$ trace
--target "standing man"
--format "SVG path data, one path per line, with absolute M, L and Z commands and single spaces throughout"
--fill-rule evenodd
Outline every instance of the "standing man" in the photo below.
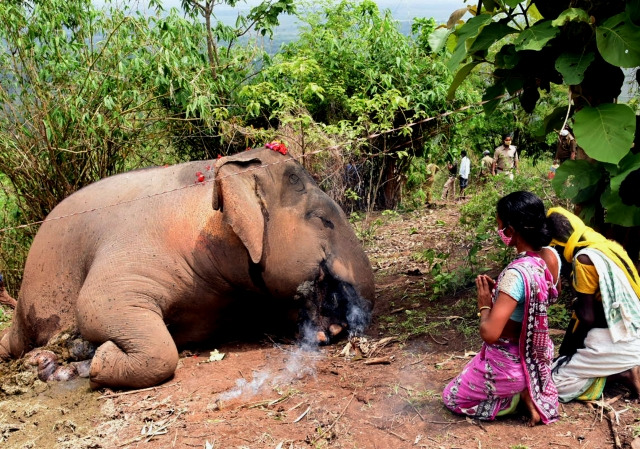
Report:
M 426 202 L 427 206 L 432 205 L 432 187 L 435 180 L 436 173 L 440 169 L 437 165 L 431 162 L 429 157 L 428 162 L 426 169 L 426 178 L 425 182 L 426 196 Z
M 573 135 L 565 128 L 560 132 L 558 140 L 556 153 L 554 159 L 560 164 L 567 160 L 576 160 L 576 152 L 577 148 L 576 141 Z
M 518 170 L 518 165 L 519 161 L 517 152 L 515 146 L 511 145 L 512 139 L 511 134 L 505 134 L 502 138 L 502 145 L 498 146 L 495 150 L 493 158 L 492 173 L 494 176 L 498 173 L 503 173 L 508 174 L 510 179 L 513 179 L 513 172 Z
M 467 156 L 467 152 L 465 150 L 461 151 L 462 159 L 460 165 L 459 177 L 460 187 L 460 198 L 465 198 L 464 191 L 467 186 L 470 173 L 470 160 Z
M 455 199 L 455 180 L 457 172 L 457 164 L 450 159 L 447 163 L 448 174 L 448 178 L 444 185 L 442 195 L 442 200 L 446 201 L 450 193 L 451 199 Z
M 490 155 L 490 150 L 484 150 L 483 154 L 483 158 L 481 159 L 480 166 L 480 177 L 483 182 L 486 182 L 487 179 L 492 172 L 493 159 Z

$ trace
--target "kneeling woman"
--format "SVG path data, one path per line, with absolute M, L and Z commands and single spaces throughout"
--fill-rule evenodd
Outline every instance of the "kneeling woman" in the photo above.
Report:
M 484 420 L 493 420 L 497 416 L 513 412 L 522 398 L 530 415 L 529 425 L 533 426 L 541 421 L 546 424 L 558 420 L 558 395 L 552 380 L 550 367 L 553 357 L 553 344 L 548 335 L 547 307 L 556 300 L 560 260 L 554 249 L 545 246 L 550 243 L 551 237 L 542 200 L 532 193 L 522 191 L 512 193 L 500 199 L 497 204 L 498 233 L 505 244 L 516 248 L 518 255 L 501 273 L 495 282 L 487 275 L 479 275 L 476 280 L 480 321 L 480 334 L 484 342 L 481 350 L 447 386 L 443 393 L 444 403 L 451 411 Z

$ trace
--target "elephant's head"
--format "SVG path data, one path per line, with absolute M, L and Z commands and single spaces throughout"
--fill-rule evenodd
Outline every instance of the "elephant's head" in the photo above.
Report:
M 220 159 L 216 162 L 213 198 L 213 208 L 222 212 L 224 221 L 230 226 L 246 248 L 256 283 L 272 297 L 278 299 L 297 299 L 300 304 L 300 321 L 305 323 L 306 331 L 312 329 L 318 340 L 322 342 L 347 330 L 351 334 L 361 333 L 369 323 L 374 297 L 374 284 L 371 266 L 344 213 L 336 203 L 320 189 L 300 164 L 291 157 L 265 148 L 260 148 Z

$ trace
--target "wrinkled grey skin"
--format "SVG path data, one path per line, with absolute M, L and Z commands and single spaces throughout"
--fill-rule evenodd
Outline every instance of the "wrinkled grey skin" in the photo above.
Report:
M 0 358 L 21 357 L 33 348 L 43 346 L 62 331 L 79 334 L 97 348 L 89 369 L 92 387 L 141 388 L 155 385 L 172 376 L 178 363 L 178 347 L 225 336 L 234 329 L 240 335 L 255 328 L 253 324 L 278 318 L 294 310 L 293 319 L 308 319 L 319 335 L 334 335 L 336 327 L 360 333 L 368 323 L 374 297 L 372 268 L 341 208 L 321 191 L 297 161 L 271 150 L 260 148 L 217 160 L 140 170 L 110 177 L 83 188 L 59 204 L 42 225 L 30 250 L 12 325 L 0 342 Z M 205 176 L 199 182 L 197 172 Z

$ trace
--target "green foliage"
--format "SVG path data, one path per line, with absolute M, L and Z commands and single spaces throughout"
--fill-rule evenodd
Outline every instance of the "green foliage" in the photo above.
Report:
M 449 75 L 443 63 L 425 53 L 423 38 L 429 33 L 431 21 L 422 21 L 413 28 L 419 35 L 416 41 L 401 34 L 389 11 L 380 11 L 374 2 L 343 0 L 300 5 L 302 26 L 299 39 L 284 46 L 283 50 L 267 61 L 262 72 L 240 90 L 240 99 L 246 106 L 244 119 L 254 126 L 291 126 L 306 137 L 300 153 L 315 149 L 313 145 L 327 146 L 326 140 L 317 136 L 329 136 L 340 143 L 347 142 L 343 147 L 343 159 L 358 164 L 361 176 L 358 195 L 366 203 L 366 207 L 393 208 L 398 204 L 402 190 L 403 176 L 407 171 L 413 157 L 425 155 L 430 147 L 424 145 L 426 133 L 438 125 L 445 125 L 450 119 L 422 123 L 409 128 L 404 125 L 435 115 L 446 107 L 446 88 Z M 456 101 L 467 101 L 465 92 Z
M 609 2 L 602 0 L 576 4 L 569 8 L 560 3 L 543 0 L 520 2 L 478 2 L 484 9 L 461 26 L 452 30 L 453 52 L 447 65 L 458 72 L 449 92 L 455 91 L 460 83 L 470 75 L 475 67 L 490 64 L 494 81 L 484 89 L 486 99 L 505 93 L 518 96 L 524 111 L 533 112 L 540 107 L 546 93 L 553 92 L 552 83 L 570 88 L 574 108 L 565 103 L 561 122 L 551 116 L 560 117 L 557 110 L 543 112 L 546 117 L 538 135 L 543 136 L 560 129 L 570 108 L 577 142 L 593 160 L 593 172 L 610 173 L 603 179 L 579 180 L 580 187 L 589 191 L 587 202 L 580 201 L 586 215 L 592 214 L 601 203 L 607 210 L 606 221 L 627 226 L 639 224 L 637 206 L 633 200 L 637 177 L 635 170 L 622 170 L 619 166 L 629 154 L 636 130 L 635 110 L 616 101 L 625 79 L 620 68 L 640 66 L 640 23 L 638 19 L 639 1 L 635 0 Z M 562 177 L 578 179 L 585 168 L 579 165 L 568 165 Z M 555 181 L 559 196 L 579 189 L 575 184 L 569 188 Z M 575 201 L 577 194 L 566 197 Z M 489 103 L 488 110 L 496 104 Z
M 358 212 L 353 212 L 350 217 L 349 220 L 353 227 L 357 237 L 362 243 L 364 245 L 372 244 L 375 238 L 377 231 L 384 222 L 379 218 L 372 220 L 368 220 L 366 216 Z
M 549 324 L 549 328 L 566 330 L 569 323 L 571 316 L 571 311 L 563 304 L 556 303 L 549 306 L 548 315 Z
M 228 150 L 219 147 L 228 137 L 237 135 L 229 120 L 237 89 L 249 75 L 260 52 L 255 45 L 232 46 L 231 42 L 215 56 L 217 66 L 208 65 L 209 29 L 197 20 L 182 18 L 176 10 L 146 18 L 125 5 L 107 3 L 104 9 L 98 9 L 88 0 L 74 1 L 49 0 L 40 2 L 0 2 L 0 93 L 0 170 L 6 177 L 1 179 L 3 188 L 18 210 L 3 215 L 5 225 L 39 222 L 63 199 L 86 184 L 116 173 L 148 165 L 172 163 L 187 159 L 213 157 Z M 34 225 L 3 234 L 2 260 L 20 266 L 25 257 L 16 254 L 7 246 L 22 245 L 17 251 L 25 252 L 36 229 Z M 250 16 L 264 31 L 275 25 L 274 19 L 279 12 L 290 11 L 291 1 L 283 0 L 254 8 Z M 244 138 L 231 145 L 248 146 Z M 10 284 L 19 285 L 17 273 Z M 222 30 L 217 39 L 227 36 Z

